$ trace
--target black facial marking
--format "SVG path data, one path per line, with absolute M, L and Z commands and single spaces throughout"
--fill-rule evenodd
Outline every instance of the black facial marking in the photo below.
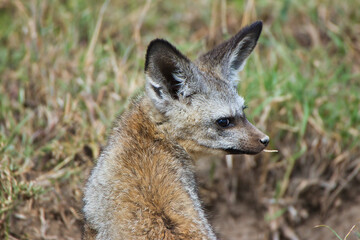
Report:
M 228 148 L 229 149 L 224 149 L 224 151 L 225 151 L 229 154 L 248 154 L 253 155 L 258 153 L 246 151 L 244 151 L 236 149 Z

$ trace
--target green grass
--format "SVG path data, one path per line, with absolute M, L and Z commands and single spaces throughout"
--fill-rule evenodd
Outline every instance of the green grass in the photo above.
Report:
M 103 16 L 98 15 L 103 3 L 95 0 L 63 1 L 5 1 L 0 4 L 0 172 L 1 176 L 0 213 L 0 236 L 9 237 L 17 231 L 10 227 L 10 217 L 28 199 L 43 199 L 58 185 L 78 190 L 85 178 L 83 173 L 88 170 L 105 141 L 106 133 L 116 115 L 123 111 L 130 97 L 142 90 L 144 82 L 143 68 L 146 45 L 155 37 L 167 38 L 192 59 L 205 50 L 211 39 L 218 42 L 223 38 L 208 39 L 211 23 L 221 26 L 211 12 L 212 1 L 200 1 L 195 3 L 189 0 L 179 2 L 154 0 L 145 14 L 140 30 L 140 40 L 133 36 L 147 1 L 110 1 Z M 346 178 L 354 167 L 352 163 L 360 156 L 360 113 L 360 81 L 359 34 L 358 30 L 360 2 L 352 0 L 334 4 L 330 1 L 261 1 L 249 9 L 244 1 L 227 1 L 227 20 L 228 36 L 239 31 L 243 17 L 264 20 L 264 29 L 258 47 L 241 74 L 242 81 L 239 87 L 239 93 L 244 96 L 249 106 L 247 112 L 252 122 L 261 124 L 261 128 L 271 137 L 271 148 L 280 149 L 280 154 L 264 157 L 269 159 L 268 164 L 280 163 L 280 169 L 267 169 L 261 174 L 268 174 L 267 196 L 279 199 L 292 195 L 292 178 L 296 176 L 305 179 L 309 176 L 309 164 L 315 164 L 312 177 L 330 182 L 329 174 L 335 176 L 335 182 Z M 102 17 L 100 32 L 96 35 L 95 28 Z M 334 159 L 345 153 L 345 158 L 335 164 Z M 81 205 L 81 195 L 77 195 L 75 203 Z M 97 40 L 91 49 L 92 39 Z M 222 29 L 216 27 L 216 32 L 220 33 Z M 327 173 L 322 171 L 324 163 Z M 335 171 L 336 164 L 342 165 Z M 354 184 L 351 178 L 347 184 Z
M 344 238 L 341 238 L 337 232 L 329 226 L 325 225 L 319 225 L 314 227 L 317 228 L 324 227 L 328 229 L 340 240 L 346 240 L 353 231 L 355 229 L 356 225 L 353 226 L 348 232 Z M 356 235 L 359 240 L 360 237 L 358 232 L 357 232 L 353 233 Z

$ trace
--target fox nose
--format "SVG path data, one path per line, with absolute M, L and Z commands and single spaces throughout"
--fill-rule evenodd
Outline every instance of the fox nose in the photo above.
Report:
M 261 140 L 260 138 L 260 142 L 264 145 L 267 146 L 270 140 L 268 136 L 263 137 Z

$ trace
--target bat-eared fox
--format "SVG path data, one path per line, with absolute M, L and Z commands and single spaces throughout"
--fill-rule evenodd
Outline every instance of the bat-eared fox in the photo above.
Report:
M 154 39 L 147 48 L 145 67 L 146 82 L 145 93 L 132 102 L 129 108 L 115 122 L 106 146 L 101 153 L 86 185 L 84 193 L 84 204 L 83 211 L 85 219 L 83 239 L 111 240 L 123 239 L 217 239 L 215 234 L 206 217 L 197 193 L 197 187 L 194 175 L 194 165 L 197 158 L 207 155 L 246 154 L 256 154 L 264 150 L 269 142 L 269 137 L 256 128 L 246 119 L 244 99 L 237 93 L 238 72 L 242 70 L 248 57 L 255 48 L 262 29 L 262 21 L 257 21 L 241 30 L 234 36 L 198 58 L 194 62 L 190 60 L 171 44 L 163 39 Z

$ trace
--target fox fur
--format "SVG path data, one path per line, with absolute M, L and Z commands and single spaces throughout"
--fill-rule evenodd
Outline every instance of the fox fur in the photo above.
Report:
M 153 40 L 148 46 L 145 65 L 146 85 L 146 93 L 133 102 L 128 110 L 117 119 L 109 136 L 108 141 L 88 179 L 84 193 L 84 205 L 83 209 L 85 220 L 83 239 L 111 240 L 120 239 L 217 239 L 215 234 L 206 217 L 199 200 L 194 173 L 194 165 L 196 158 L 206 155 L 245 154 L 257 154 L 267 146 L 270 139 L 247 120 L 244 113 L 244 99 L 237 94 L 237 76 L 244 66 L 246 60 L 255 47 L 262 29 L 262 22 L 258 21 L 244 28 L 234 36 L 198 58 L 197 60 L 191 61 L 167 41 L 160 39 Z

